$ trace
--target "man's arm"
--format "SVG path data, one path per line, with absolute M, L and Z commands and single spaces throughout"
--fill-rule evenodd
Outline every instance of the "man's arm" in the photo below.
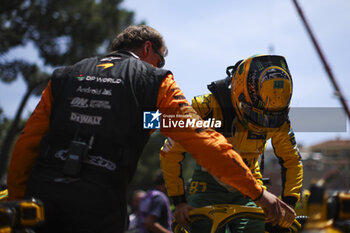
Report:
M 47 132 L 49 128 L 49 123 L 51 111 L 52 96 L 51 87 L 51 81 L 42 94 L 41 100 L 28 120 L 16 143 L 13 151 L 9 168 L 7 182 L 9 194 L 9 200 L 16 200 L 24 198 L 27 183 L 29 176 L 38 155 L 40 143 L 42 138 Z
M 177 196 L 178 197 L 185 195 L 184 185 L 184 181 L 182 175 L 182 167 L 181 163 L 185 158 L 184 154 L 186 151 L 180 144 L 170 138 L 167 138 L 160 152 L 160 165 L 162 170 L 167 191 L 168 196 L 171 197 Z
M 161 225 L 160 219 L 162 219 L 166 221 L 172 217 L 167 215 L 166 216 L 163 214 L 171 214 L 170 209 L 169 202 L 165 199 L 163 198 L 168 198 L 159 194 L 158 194 L 150 198 L 150 204 L 146 212 L 147 213 L 144 225 L 145 228 L 151 232 L 158 233 L 171 233 L 168 229 Z M 165 209 L 169 210 L 168 211 L 168 212 L 161 211 Z
M 303 174 L 303 166 L 301 161 L 301 157 L 298 150 L 296 142 L 294 133 L 291 128 L 290 122 L 286 122 L 279 131 L 274 134 L 272 138 L 272 143 L 276 157 L 277 157 L 282 168 L 281 170 L 282 172 L 281 176 L 282 178 L 282 200 L 288 204 L 294 207 L 296 203 L 300 198 L 300 190 L 302 186 Z
M 194 208 L 187 204 L 184 186 L 184 182 L 181 169 L 182 169 L 181 163 L 184 158 L 184 154 L 186 151 L 181 145 L 170 138 L 168 138 L 165 142 L 164 146 L 161 148 L 160 157 L 160 163 L 162 170 L 167 191 L 169 197 L 172 198 L 175 208 L 174 217 L 180 224 L 185 225 L 189 222 L 189 218 L 188 211 Z
M 145 228 L 149 230 L 150 232 L 159 233 L 171 233 L 170 231 L 165 228 L 158 222 L 158 218 L 157 217 L 152 215 L 147 215 L 149 216 L 146 216 L 145 224 Z

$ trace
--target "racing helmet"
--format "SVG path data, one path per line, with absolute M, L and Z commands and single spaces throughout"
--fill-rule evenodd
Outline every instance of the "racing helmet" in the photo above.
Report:
M 232 75 L 231 88 L 231 95 L 232 101 L 238 120 L 248 129 L 255 132 L 260 132 L 273 131 L 281 127 L 288 118 L 289 107 L 292 95 L 292 80 L 285 58 L 277 55 L 266 55 L 265 54 L 252 56 L 242 61 Z

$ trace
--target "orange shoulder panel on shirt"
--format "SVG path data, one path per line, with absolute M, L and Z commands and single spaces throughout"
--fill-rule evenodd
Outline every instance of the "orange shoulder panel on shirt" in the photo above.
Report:
M 47 132 L 49 128 L 50 115 L 51 111 L 51 106 L 53 99 L 51 89 L 51 83 L 51 81 L 43 92 L 41 99 L 26 124 L 14 147 L 8 172 L 7 184 L 9 193 L 9 200 L 15 200 L 22 199 L 24 196 L 27 182 L 31 171 L 38 155 L 40 143 L 42 138 Z

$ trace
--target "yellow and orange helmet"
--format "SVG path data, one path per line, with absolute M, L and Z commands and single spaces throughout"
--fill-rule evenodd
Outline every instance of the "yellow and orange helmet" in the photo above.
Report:
M 292 80 L 285 58 L 277 55 L 255 55 L 243 60 L 232 75 L 231 90 L 231 96 L 233 105 L 235 109 L 239 121 L 248 129 L 257 132 L 264 132 L 277 129 L 288 119 L 289 106 L 292 94 Z

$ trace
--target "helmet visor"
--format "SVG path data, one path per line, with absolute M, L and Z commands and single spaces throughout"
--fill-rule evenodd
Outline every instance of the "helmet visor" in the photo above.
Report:
M 240 108 L 243 113 L 243 118 L 247 120 L 249 122 L 261 127 L 266 128 L 277 128 L 281 127 L 284 122 L 288 119 L 288 116 L 289 108 L 285 108 L 284 110 L 280 111 L 268 111 L 259 109 L 254 107 L 250 104 L 244 100 L 239 101 L 241 102 Z

